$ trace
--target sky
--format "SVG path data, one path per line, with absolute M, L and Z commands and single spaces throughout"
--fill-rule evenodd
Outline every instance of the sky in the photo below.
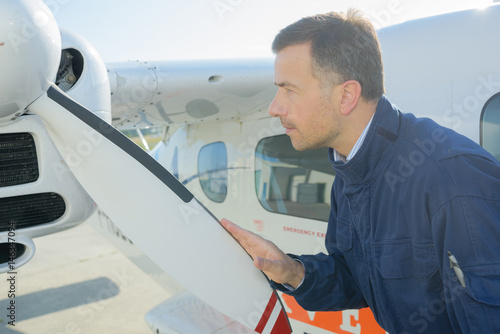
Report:
M 493 0 L 344 0 L 140 0 L 43 0 L 52 11 L 60 27 L 80 34 L 96 47 L 105 62 L 125 61 L 130 60 L 150 61 L 159 60 L 271 57 L 270 46 L 275 35 L 282 28 L 305 16 L 332 11 L 344 11 L 351 7 L 359 9 L 373 22 L 376 28 L 399 23 L 412 19 L 458 10 L 488 6 Z

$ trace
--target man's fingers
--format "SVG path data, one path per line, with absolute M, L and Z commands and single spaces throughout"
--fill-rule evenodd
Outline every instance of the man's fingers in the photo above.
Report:
M 235 224 L 224 218 L 221 221 L 221 225 L 232 234 L 233 234 L 232 230 L 234 230 Z
M 256 246 L 256 245 L 265 243 L 265 240 L 253 233 L 247 230 L 242 228 L 226 219 L 221 219 L 221 223 L 239 242 L 248 252 L 251 248 Z
M 223 218 L 221 221 L 221 223 L 225 229 L 229 231 L 233 236 L 238 237 L 238 235 L 240 235 L 245 232 L 245 230 L 237 225 L 228 220 Z
M 296 262 L 290 258 L 271 242 L 266 240 L 255 234 L 242 228 L 226 219 L 221 219 L 222 226 L 228 230 L 241 245 L 250 255 L 254 260 L 254 264 L 256 268 L 264 272 L 269 278 L 278 283 L 290 283 L 296 287 L 301 281 L 304 275 L 303 265 Z
M 241 243 L 244 240 L 242 240 L 245 236 L 245 232 L 247 232 L 247 231 L 226 219 L 221 219 L 221 223 L 225 229 L 229 232 Z
M 226 219 L 221 219 L 221 223 L 226 230 L 233 236 L 246 251 L 254 259 L 257 255 L 255 249 L 255 237 L 258 237 L 252 233 L 242 228 Z

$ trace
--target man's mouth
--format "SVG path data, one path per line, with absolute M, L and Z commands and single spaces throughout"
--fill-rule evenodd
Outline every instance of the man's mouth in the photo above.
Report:
M 284 123 L 282 123 L 282 125 L 285 129 L 286 130 L 286 134 L 288 134 L 294 131 L 295 129 L 292 125 Z

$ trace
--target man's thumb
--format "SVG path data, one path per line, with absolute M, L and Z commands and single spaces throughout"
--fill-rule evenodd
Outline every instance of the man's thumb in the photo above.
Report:
M 259 269 L 259 270 L 263 270 L 264 268 L 264 263 L 265 263 L 264 259 L 260 257 L 256 257 L 254 260 L 254 263 L 255 267 Z

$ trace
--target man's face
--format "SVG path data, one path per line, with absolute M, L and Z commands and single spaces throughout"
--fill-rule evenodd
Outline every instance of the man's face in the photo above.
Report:
M 286 129 L 286 133 L 290 138 L 295 149 L 299 151 L 323 147 L 332 147 L 340 131 L 341 125 L 341 120 L 335 106 L 338 98 L 338 90 L 336 86 L 328 90 L 322 88 L 320 81 L 313 76 L 312 69 L 312 61 L 309 44 L 303 44 L 286 47 L 277 54 L 274 65 L 274 82 L 278 87 L 278 91 L 269 108 L 269 112 L 271 116 L 280 118 L 282 124 Z

